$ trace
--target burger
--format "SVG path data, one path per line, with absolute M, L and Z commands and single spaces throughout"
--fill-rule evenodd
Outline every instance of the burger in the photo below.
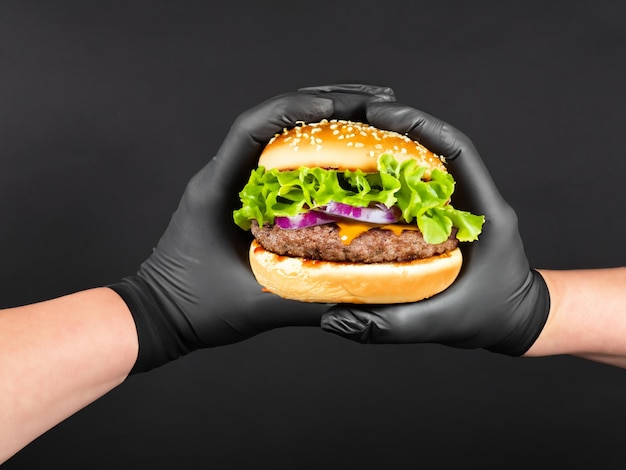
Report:
M 265 147 L 247 183 L 240 193 L 241 207 L 232 214 L 236 224 L 254 235 L 249 252 L 251 269 L 258 282 L 267 291 L 285 298 L 308 302 L 388 304 L 419 301 L 443 291 L 453 283 L 459 274 L 463 260 L 459 243 L 476 241 L 482 229 L 484 217 L 454 208 L 451 203 L 455 182 L 446 169 L 445 160 L 405 135 L 361 123 L 342 120 L 325 120 L 315 123 L 300 123 L 275 135 Z

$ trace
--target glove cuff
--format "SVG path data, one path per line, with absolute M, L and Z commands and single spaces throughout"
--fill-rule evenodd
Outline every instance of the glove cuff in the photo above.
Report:
M 137 360 L 130 373 L 134 374 L 147 371 L 172 361 L 190 352 L 189 348 L 185 346 L 178 336 L 174 327 L 162 314 L 158 302 L 152 293 L 150 288 L 144 280 L 137 276 L 129 276 L 117 283 L 107 286 L 118 294 L 128 306 L 134 320 L 138 336 L 139 350 Z
M 547 320 L 550 309 L 550 298 L 548 288 L 542 276 L 535 270 L 531 269 L 526 283 L 523 289 L 521 289 L 518 302 L 518 311 L 527 308 L 528 310 L 514 330 L 503 340 L 485 349 L 493 352 L 500 353 L 512 356 L 522 356 L 534 343 L 543 329 Z

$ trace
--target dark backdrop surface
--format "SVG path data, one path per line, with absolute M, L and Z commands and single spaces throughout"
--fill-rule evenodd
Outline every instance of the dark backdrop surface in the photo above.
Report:
M 0 6 L 0 307 L 27 303 L 110 282 L 135 271 L 161 235 L 188 179 L 213 155 L 236 115 L 270 96 L 303 86 L 352 81 L 393 86 L 399 99 L 446 120 L 471 136 L 506 198 L 517 211 L 531 264 L 548 268 L 604 267 L 624 264 L 624 111 L 626 107 L 626 4 L 619 2 L 414 2 L 175 1 L 2 1 Z M 623 424 L 626 413 L 626 372 L 570 357 L 523 359 L 429 345 L 360 346 L 313 329 L 286 329 L 267 333 L 240 344 L 198 352 L 155 371 L 136 377 L 42 436 L 4 465 L 5 469 L 218 468 L 506 469 L 529 468 L 625 468 Z

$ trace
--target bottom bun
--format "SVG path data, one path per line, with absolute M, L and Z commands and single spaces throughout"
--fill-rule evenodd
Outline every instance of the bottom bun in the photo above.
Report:
M 452 284 L 460 272 L 463 257 L 459 248 L 439 256 L 407 262 L 372 264 L 307 260 L 302 258 L 282 256 L 265 250 L 254 240 L 250 247 L 249 257 L 252 270 L 258 282 L 267 290 L 284 298 L 308 302 L 332 303 L 383 304 L 414 302 L 430 297 L 444 290 Z

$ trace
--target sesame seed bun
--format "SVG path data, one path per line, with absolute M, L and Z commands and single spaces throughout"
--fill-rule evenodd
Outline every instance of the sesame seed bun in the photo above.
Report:
M 398 162 L 409 159 L 416 159 L 421 166 L 447 171 L 442 159 L 420 144 L 404 135 L 391 131 L 381 130 L 367 124 L 337 120 L 331 121 L 325 120 L 317 123 L 302 124 L 274 136 L 265 148 L 259 159 L 259 164 L 267 169 L 292 170 L 301 167 L 319 167 L 327 169 L 350 170 L 360 169 L 365 172 L 376 172 L 379 157 L 384 154 L 393 154 Z

